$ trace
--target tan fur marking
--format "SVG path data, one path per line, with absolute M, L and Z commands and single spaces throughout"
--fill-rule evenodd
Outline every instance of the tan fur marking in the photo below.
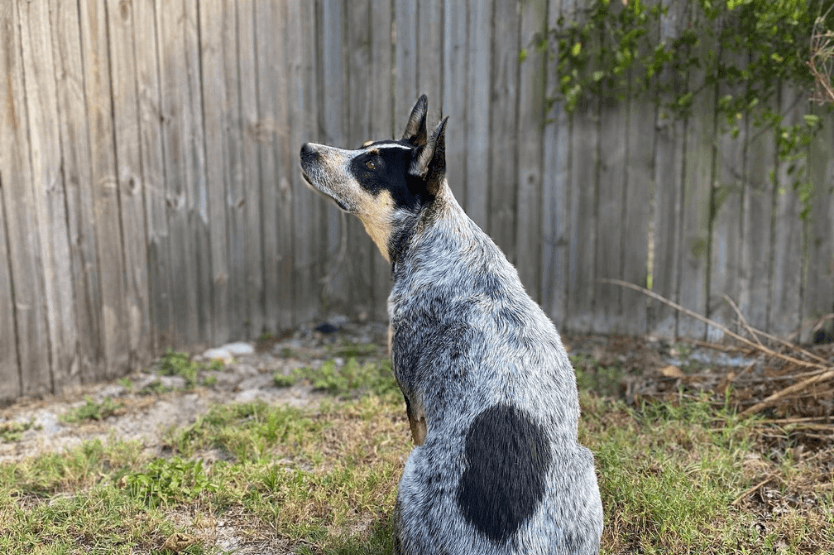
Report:
M 359 202 L 359 211 L 358 216 L 362 222 L 368 234 L 379 249 L 383 257 L 389 262 L 388 241 L 390 237 L 394 207 L 394 202 L 389 191 L 383 189 L 375 196 L 368 194 L 363 194 Z
M 373 144 L 374 141 L 372 140 L 367 140 L 369 141 L 365 141 L 362 145 L 362 147 L 366 147 L 372 144 Z
M 421 416 L 419 419 L 415 419 L 409 418 L 409 423 L 414 443 L 419 446 L 424 444 L 427 433 L 426 423 L 425 418 Z

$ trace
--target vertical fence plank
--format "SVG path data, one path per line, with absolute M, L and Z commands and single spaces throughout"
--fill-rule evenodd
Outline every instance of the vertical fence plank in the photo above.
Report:
M 736 331 L 734 323 L 737 319 L 735 312 L 723 298 L 725 294 L 735 302 L 739 302 L 742 253 L 742 242 L 748 239 L 743 234 L 743 220 L 742 213 L 746 191 L 744 179 L 747 174 L 746 166 L 748 121 L 739 122 L 739 132 L 736 138 L 732 136 L 726 122 L 718 121 L 714 139 L 716 143 L 714 169 L 715 177 L 711 193 L 712 215 L 710 245 L 710 286 L 707 317 Z M 734 96 L 745 93 L 743 87 L 718 86 L 717 99 L 729 94 Z M 707 339 L 718 342 L 723 336 L 723 331 L 707 326 Z M 724 52 L 723 56 L 731 63 L 740 64 L 745 61 L 740 55 Z
M 681 213 L 682 167 L 685 125 L 668 114 L 662 105 L 656 112 L 657 132 L 655 136 L 654 169 L 654 208 L 651 251 L 652 255 L 652 290 L 671 301 L 678 301 L 677 290 L 679 266 L 678 260 Z M 677 312 L 669 307 L 653 300 L 649 306 L 649 332 L 662 337 L 674 337 L 677 327 Z M 661 40 L 672 40 L 687 23 L 682 4 L 663 0 L 662 5 L 669 10 L 661 17 L 660 28 Z M 666 85 L 675 85 L 675 73 L 671 70 L 660 76 Z M 659 98 L 662 104 L 670 102 L 674 97 L 672 93 L 666 93 Z
M 56 83 L 61 143 L 61 157 L 63 169 L 71 263 L 68 273 L 73 277 L 72 282 L 76 314 L 77 348 L 81 381 L 89 382 L 105 375 L 104 331 L 102 327 L 102 308 L 97 239 L 97 220 L 95 212 L 95 188 L 92 182 L 88 123 L 84 89 L 84 74 L 78 5 L 52 0 L 50 5 L 56 78 Z
M 443 32 L 443 20 L 444 4 L 443 0 L 426 0 L 417 4 L 418 12 L 417 18 L 418 22 L 416 45 L 417 51 L 416 94 L 414 101 L 421 94 L 426 94 L 429 101 L 427 124 L 429 134 L 440 118 L 443 105 L 443 47 L 447 38 Z
M 825 327 L 818 338 L 814 323 L 821 317 L 834 312 L 834 246 L 831 241 L 832 229 L 834 229 L 834 214 L 831 210 L 834 184 L 834 146 L 831 141 L 834 136 L 829 129 L 824 128 L 811 144 L 808 153 L 809 178 L 814 186 L 812 207 L 805 223 L 806 240 L 807 245 L 804 277 L 805 281 L 802 314 L 802 332 L 798 340 L 804 343 L 810 343 L 823 338 Z M 811 110 L 827 125 L 834 123 L 830 117 L 826 119 L 824 110 Z M 830 323 L 826 329 L 831 329 Z
M 61 167 L 61 154 L 56 87 L 48 4 L 44 2 L 19 4 L 26 104 L 29 123 L 29 142 L 32 171 L 35 212 L 40 240 L 45 306 L 49 337 L 50 358 L 52 367 L 51 388 L 60 392 L 65 386 L 80 382 L 76 343 L 75 314 L 71 272 L 62 270 L 70 265 L 64 182 Z
M 21 35 L 20 31 L 17 2 L 9 9 L 0 10 L 0 30 L 4 40 L 0 41 L 0 56 L 2 83 L 0 87 L 0 160 L 2 164 L 2 193 L 4 197 L 5 224 L 9 251 L 11 281 L 14 287 L 13 291 L 20 371 L 20 394 L 33 395 L 47 393 L 51 387 L 49 351 L 42 269 L 40 258 L 41 249 L 35 210 L 31 167 L 29 157 L 28 122 L 23 81 L 23 62 L 21 58 Z
M 287 3 L 257 1 L 255 5 L 255 26 L 258 79 L 257 90 L 259 117 L 257 124 L 251 132 L 257 141 L 260 166 L 260 207 L 261 227 L 259 231 L 250 224 L 250 233 L 261 237 L 263 257 L 264 328 L 273 332 L 293 325 L 295 292 L 300 285 L 295 282 L 294 267 L 295 230 L 293 189 L 290 184 L 294 173 L 287 169 L 293 167 L 290 161 L 295 162 L 299 145 L 292 143 L 288 118 L 291 101 L 289 95 L 295 88 L 288 88 L 288 81 L 297 77 L 288 59 L 289 45 L 285 40 L 292 31 L 287 19 Z M 301 190 L 299 194 L 304 195 L 308 192 Z
M 317 91 L 320 103 L 322 131 L 321 141 L 326 144 L 347 148 L 347 121 L 349 96 L 345 42 L 345 2 L 324 1 L 321 6 L 320 45 L 321 50 L 320 85 Z M 348 232 L 345 214 L 340 211 L 334 203 L 327 201 L 324 206 L 321 224 L 326 226 L 325 249 L 323 253 L 325 274 L 315 277 L 325 280 L 322 297 L 327 310 L 344 311 L 347 307 L 347 246 Z
M 490 122 L 492 117 L 491 94 L 491 58 L 493 38 L 492 25 L 494 1 L 487 1 L 469 3 L 468 59 L 467 76 L 467 101 L 468 105 L 466 124 L 467 133 L 466 154 L 467 161 L 466 178 L 466 213 L 483 229 L 488 230 L 489 190 Z
M 442 112 L 450 117 L 446 132 L 447 178 L 450 187 L 461 206 L 467 206 L 467 185 L 466 163 L 467 139 L 466 128 L 468 101 L 468 91 L 466 75 L 466 69 L 468 62 L 468 23 L 466 3 L 448 0 L 444 5 L 443 82 L 443 91 Z
M 542 282 L 542 305 L 558 327 L 564 326 L 566 319 L 568 274 L 567 253 L 569 226 L 568 210 L 570 201 L 568 185 L 570 174 L 570 159 L 567 155 L 570 137 L 570 117 L 560 100 L 555 99 L 546 114 L 543 151 L 544 158 L 542 192 L 542 232 L 543 240 L 541 252 Z M 546 94 L 553 95 L 557 94 L 560 75 L 557 69 L 558 43 L 550 37 L 548 42 Z M 575 7 L 573 0 L 549 0 L 547 19 L 548 29 L 556 29 L 561 16 L 574 13 Z
M 290 122 L 291 130 L 289 143 L 295 153 L 302 143 L 318 138 L 317 129 L 318 115 L 316 98 L 317 94 L 316 55 L 316 11 L 313 2 L 300 3 L 289 2 L 288 9 L 286 41 L 289 68 L 288 79 L 289 84 L 288 91 Z M 319 313 L 318 281 L 322 276 L 317 267 L 320 251 L 323 223 L 321 219 L 323 214 L 321 202 L 304 184 L 296 171 L 286 171 L 291 176 L 294 204 L 294 258 L 295 314 L 298 322 L 309 322 Z
M 518 148 L 519 52 L 518 40 L 519 34 L 519 7 L 516 1 L 495 2 L 493 20 L 494 39 L 491 54 L 491 73 L 486 83 L 490 89 L 489 132 L 489 155 L 485 163 L 488 172 L 484 186 L 487 202 L 487 225 L 485 229 L 511 262 L 516 262 L 516 226 L 515 222 L 518 185 Z
M 5 213 L 5 201 L 3 193 L 2 173 L 0 176 L 0 402 L 5 402 L 13 400 L 20 396 L 20 368 L 17 355 L 17 346 L 18 342 L 15 326 L 15 302 L 11 276 L 11 261 L 6 232 L 7 224 Z M 5 130 L 5 124 L 0 129 Z
M 770 280 L 771 276 L 772 222 L 774 182 L 770 174 L 775 171 L 774 165 L 776 154 L 773 134 L 754 127 L 748 127 L 744 183 L 744 193 L 742 205 L 742 235 L 743 239 L 739 275 L 739 307 L 748 323 L 756 329 L 767 331 L 768 327 Z
M 122 375 L 129 369 L 128 315 L 125 300 L 124 259 L 121 227 L 112 114 L 112 106 L 106 14 L 106 8 L 103 0 L 80 3 L 81 32 L 83 49 L 85 92 L 89 125 L 89 139 L 92 167 L 91 180 L 93 184 L 101 291 L 106 370 L 107 377 Z
M 417 48 L 418 18 L 417 3 L 406 0 L 395 0 L 394 12 L 395 48 L 394 70 L 395 74 L 394 91 L 395 95 L 394 116 L 394 128 L 395 138 L 399 139 L 402 135 L 411 110 L 420 94 L 417 88 Z
M 543 159 L 544 155 L 545 105 L 546 54 L 540 43 L 547 31 L 547 0 L 534 0 L 520 3 L 520 29 L 516 53 L 518 57 L 523 49 L 527 53 L 519 68 L 519 81 L 517 127 L 517 141 L 518 171 L 507 188 L 517 188 L 515 225 L 516 255 L 515 260 L 520 278 L 528 293 L 537 301 L 542 301 L 541 291 L 542 213 Z
M 710 240 L 711 193 L 712 189 L 715 130 L 715 94 L 713 89 L 707 89 L 695 96 L 691 114 L 687 117 L 683 166 L 683 179 L 681 221 L 681 237 L 680 241 L 678 302 L 684 307 L 703 315 L 707 313 Z M 706 331 L 705 324 L 688 317 L 679 317 L 677 335 L 691 338 L 704 339 Z M 690 70 L 690 83 L 698 84 L 702 81 L 705 69 Z M 713 46 L 703 39 L 695 49 L 705 53 Z
M 392 64 L 392 10 L 393 0 L 373 1 L 373 8 L 370 12 L 371 67 L 369 85 L 374 108 L 370 114 L 370 138 L 375 140 L 393 137 L 393 111 L 394 103 L 392 95 L 384 93 L 392 90 L 393 81 Z M 391 266 L 381 255 L 376 247 L 372 245 L 373 298 L 373 318 L 387 321 L 387 299 L 390 291 L 391 275 Z
M 264 304 L 263 286 L 264 280 L 261 232 L 261 177 L 259 163 L 259 133 L 258 88 L 259 82 L 257 22 L 256 0 L 238 0 L 239 63 L 240 113 L 239 129 L 242 153 L 241 166 L 244 205 L 236 210 L 242 222 L 243 243 L 241 247 L 244 263 L 241 269 L 244 282 L 240 293 L 244 319 L 245 337 L 251 339 L 256 338 L 264 332 Z M 264 184 L 272 189 L 277 188 L 274 182 Z M 276 28 L 271 28 L 271 33 L 281 36 Z M 278 94 L 278 90 L 271 93 Z
M 186 140 L 185 184 L 189 187 L 188 204 L 188 222 L 192 248 L 196 256 L 196 284 L 198 296 L 197 310 L 194 316 L 197 323 L 198 341 L 192 344 L 191 349 L 215 342 L 213 334 L 215 287 L 226 287 L 220 280 L 227 279 L 223 264 L 218 264 L 218 273 L 213 272 L 211 235 L 209 217 L 210 201 L 206 178 L 206 169 L 200 53 L 199 5 L 197 0 L 186 0 L 183 24 L 184 37 L 183 50 L 185 60 L 187 88 L 184 103 L 183 136 Z
M 570 191 L 568 265 L 567 318 L 566 327 L 574 332 L 587 333 L 592 330 L 595 297 L 597 196 L 600 176 L 600 101 L 597 96 L 588 101 L 579 100 L 571 119 L 571 135 L 569 151 L 571 170 L 568 186 Z M 592 36 L 590 40 L 598 43 L 600 38 Z M 584 17 L 577 9 L 576 18 Z
M 801 287 L 803 252 L 803 243 L 802 222 L 800 218 L 801 208 L 796 195 L 792 189 L 792 183 L 795 176 L 801 176 L 805 170 L 803 162 L 797 162 L 797 167 L 791 176 L 788 170 L 791 162 L 779 161 L 777 165 L 777 185 L 774 191 L 774 204 L 775 232 L 773 237 L 772 256 L 770 306 L 770 332 L 783 337 L 794 336 L 799 329 L 801 320 Z M 780 109 L 783 114 L 783 125 L 791 125 L 802 121 L 804 98 L 799 99 L 796 92 L 782 87 Z
M 202 5 L 199 11 L 201 87 L 204 102 L 201 114 L 205 140 L 205 167 L 210 250 L 212 284 L 213 330 L 212 339 L 217 343 L 224 343 L 230 338 L 229 299 L 231 289 L 229 255 L 227 241 L 230 236 L 226 210 L 227 186 L 231 187 L 233 176 L 229 131 L 231 126 L 232 96 L 227 90 L 225 56 L 227 49 L 234 55 L 236 36 L 234 0 L 225 0 L 211 5 Z
M 150 319 L 149 315 L 147 246 L 145 233 L 144 192 L 145 186 L 141 165 L 136 71 L 134 55 L 134 21 L 130 4 L 113 0 L 107 0 L 107 25 L 109 29 L 110 60 L 117 173 L 125 270 L 126 320 L 131 367 L 135 369 L 141 367 L 150 359 Z
M 142 182 L 144 186 L 145 214 L 147 230 L 148 290 L 151 319 L 151 341 L 154 354 L 159 354 L 174 345 L 170 275 L 171 261 L 171 238 L 168 227 L 162 127 L 163 113 L 161 106 L 157 31 L 155 10 L 160 8 L 154 1 L 133 2 L 134 44 L 138 105 L 139 143 Z
M 227 3 L 222 15 L 217 15 L 223 18 L 223 59 L 226 100 L 223 135 L 223 147 L 224 157 L 227 161 L 226 172 L 226 188 L 223 203 L 226 214 L 226 259 L 228 280 L 226 297 L 227 307 L 228 339 L 239 339 L 248 336 L 246 292 L 247 257 L 246 244 L 246 184 L 244 178 L 244 156 L 242 132 L 241 96 L 242 70 L 245 58 L 251 58 L 251 52 L 242 52 L 242 38 L 239 34 L 242 20 L 248 15 L 251 23 L 251 12 L 242 12 L 243 0 Z M 212 235 L 224 232 L 216 230 L 217 222 L 211 221 Z M 220 342 L 220 338 L 215 338 L 215 342 Z
M 604 101 L 600 113 L 600 161 L 598 194 L 598 205 L 596 217 L 596 245 L 595 274 L 597 278 L 620 278 L 621 267 L 624 207 L 624 192 L 628 187 L 628 174 L 626 169 L 632 144 L 628 141 L 629 125 L 628 102 Z M 620 330 L 623 324 L 620 306 L 621 287 L 597 282 L 587 289 L 593 289 L 595 301 L 594 310 L 593 331 L 599 333 L 610 333 Z
M 189 104 L 189 86 L 188 73 L 197 70 L 189 67 L 185 54 L 186 28 L 186 17 L 185 0 L 157 6 L 158 49 L 160 56 L 160 92 L 163 128 L 164 171 L 167 191 L 168 219 L 171 263 L 171 295 L 174 330 L 174 345 L 180 348 L 198 344 L 201 338 L 198 328 L 198 303 L 201 302 L 195 238 L 190 232 L 189 219 L 193 199 L 190 189 L 194 170 L 189 168 L 191 159 L 191 114 Z
M 348 88 L 347 110 L 349 119 L 346 131 L 346 139 L 348 148 L 356 148 L 368 140 L 375 140 L 385 137 L 371 135 L 371 114 L 378 109 L 375 102 L 379 98 L 371 84 L 372 57 L 371 4 L 369 0 L 347 3 L 346 21 L 348 58 L 347 62 Z M 342 233 L 347 233 L 348 249 L 344 262 L 347 272 L 349 286 L 348 297 L 350 310 L 361 316 L 368 316 L 374 304 L 372 267 L 373 245 L 358 218 L 350 216 L 345 218 L 347 227 Z

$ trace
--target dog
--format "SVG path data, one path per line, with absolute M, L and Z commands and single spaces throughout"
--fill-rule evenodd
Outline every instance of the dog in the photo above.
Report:
M 577 427 L 580 409 L 574 372 L 554 324 L 523 289 L 516 270 L 492 240 L 466 215 L 454 197 L 446 179 L 445 134 L 448 117 L 441 120 L 428 137 L 426 124 L 427 100 L 423 94 L 413 108 L 401 140 L 369 141 L 355 151 L 308 143 L 301 147 L 300 164 L 306 184 L 335 202 L 344 211 L 356 215 L 392 269 L 393 284 L 388 303 L 390 321 L 389 340 L 395 377 L 402 391 L 414 444 L 400 481 L 394 514 L 394 552 L 398 555 L 439 554 L 561 554 L 582 555 L 598 553 L 603 524 L 602 506 L 591 452 L 577 441 Z

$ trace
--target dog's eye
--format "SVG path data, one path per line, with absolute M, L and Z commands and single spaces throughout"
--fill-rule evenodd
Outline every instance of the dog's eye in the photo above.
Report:
M 365 166 L 370 170 L 375 170 L 377 166 L 373 160 L 369 160 L 365 162 Z

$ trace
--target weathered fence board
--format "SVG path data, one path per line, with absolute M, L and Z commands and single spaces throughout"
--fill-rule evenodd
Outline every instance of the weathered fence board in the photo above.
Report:
M 483 163 L 488 171 L 487 178 L 483 192 L 486 196 L 487 217 L 485 229 L 511 262 L 516 262 L 516 226 L 515 222 L 517 194 L 518 160 L 515 151 L 518 144 L 518 113 L 519 25 L 518 6 L 513 2 L 498 2 L 494 6 L 494 35 L 502 39 L 492 43 L 491 78 L 486 81 L 492 104 L 489 110 L 489 156 Z
M 160 96 L 157 19 L 158 2 L 142 1 L 133 4 L 134 36 L 134 47 L 136 62 L 136 82 L 138 102 L 139 143 L 147 235 L 149 309 L 151 313 L 151 332 L 152 352 L 158 353 L 175 346 L 174 324 L 172 318 L 171 273 L 171 239 L 167 215 L 169 198 L 167 194 L 162 129 L 163 113 Z
M 60 390 L 72 381 L 78 381 L 78 366 L 76 358 L 76 334 L 71 279 L 71 274 L 59 270 L 69 266 L 70 261 L 65 209 L 64 186 L 59 157 L 53 155 L 60 150 L 60 144 L 53 58 L 48 5 L 44 2 L 20 4 L 20 24 L 24 72 L 25 94 L 29 124 L 29 150 L 32 169 L 34 210 L 39 233 L 45 298 L 53 389 Z
M 718 125 L 717 99 L 731 90 L 720 88 L 698 97 L 688 120 L 676 119 L 661 105 L 674 99 L 687 76 L 671 72 L 660 77 L 670 88 L 658 107 L 645 96 L 614 102 L 586 101 L 571 115 L 558 97 L 557 41 L 538 42 L 544 33 L 583 15 L 584 1 L 528 0 L 515 2 L 224 0 L 33 2 L 13 0 L 0 19 L 0 209 L 0 400 L 54 391 L 125 372 L 169 348 L 196 350 L 207 344 L 280 332 L 335 312 L 384 320 L 392 270 L 357 222 L 308 190 L 298 171 L 298 149 L 307 140 L 355 148 L 367 139 L 400 138 L 410 108 L 421 93 L 429 95 L 429 127 L 447 114 L 447 177 L 457 199 L 515 262 L 524 284 L 562 331 L 718 338 L 720 334 L 641 294 L 598 281 L 608 277 L 636 283 L 733 328 L 738 318 L 722 296 L 734 298 L 751 326 L 806 342 L 815 339 L 815 320 L 834 311 L 834 117 L 824 116 L 825 132 L 808 150 L 807 173 L 816 189 L 811 205 L 799 201 L 792 182 L 807 169 L 777 162 L 774 137 L 744 121 L 736 138 Z M 677 36 L 692 18 L 676 2 L 660 0 L 668 9 L 656 32 L 668 41 Z M 795 123 L 808 113 L 804 92 L 783 88 L 779 108 Z
M 115 0 L 107 0 L 107 24 L 109 28 L 109 51 L 113 104 L 114 130 L 120 222 L 123 238 L 126 325 L 128 336 L 131 368 L 140 368 L 150 360 L 151 355 L 148 286 L 148 268 L 144 198 L 145 181 L 142 174 L 135 57 L 134 52 L 134 24 L 131 5 Z
M 568 214 L 569 200 L 570 150 L 570 117 L 561 101 L 557 99 L 550 110 L 545 113 L 545 121 L 543 154 L 544 158 L 542 202 L 542 302 L 545 310 L 560 328 L 565 324 L 567 313 L 569 222 Z M 551 1 L 548 7 L 548 29 L 556 29 L 560 17 L 571 17 L 576 4 L 573 0 Z M 557 43 L 549 47 L 546 65 L 548 94 L 553 94 L 559 84 L 559 76 L 555 69 L 558 54 Z
M 29 126 L 24 85 L 24 66 L 21 54 L 20 16 L 17 2 L 9 9 L 0 10 L 0 29 L 4 38 L 0 43 L 0 60 L 4 82 L 0 89 L 0 122 L 0 159 L 3 165 L 1 176 L 10 272 L 17 334 L 17 347 L 20 366 L 20 394 L 35 395 L 49 392 L 52 388 L 48 329 L 40 231 L 36 212 L 33 174 L 30 162 Z
M 520 4 L 520 25 L 518 53 L 523 51 L 527 53 L 519 67 L 519 92 L 516 122 L 517 145 L 512 145 L 518 158 L 517 173 L 503 186 L 509 190 L 517 188 L 515 195 L 517 216 L 514 220 L 516 249 L 515 261 L 521 279 L 530 295 L 537 300 L 541 300 L 541 273 L 540 256 L 542 245 L 542 195 L 546 90 L 546 54 L 540 45 L 547 30 L 547 0 L 532 0 Z
M 383 93 L 390 90 L 393 82 L 392 67 L 393 63 L 392 46 L 393 0 L 373 0 L 373 7 L 370 14 L 370 46 L 371 52 L 369 86 L 369 95 L 372 105 L 368 140 L 373 139 L 394 137 L 393 118 L 394 99 L 392 95 Z M 391 267 L 375 246 L 371 248 L 372 274 L 373 318 L 387 320 L 387 299 L 391 281 Z M 433 101 L 440 101 L 439 97 Z

